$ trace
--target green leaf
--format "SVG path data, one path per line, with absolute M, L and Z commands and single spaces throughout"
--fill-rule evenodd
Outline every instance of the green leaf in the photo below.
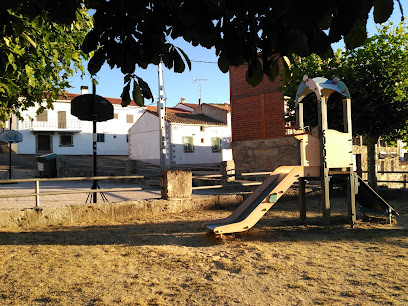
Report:
M 138 77 L 137 77 L 139 85 L 139 86 L 141 89 L 143 97 L 147 99 L 153 99 L 153 96 L 149 86 L 142 78 Z
M 360 46 L 365 42 L 367 38 L 366 23 L 362 21 L 362 20 L 358 18 L 355 22 L 350 32 L 344 37 L 344 41 L 348 49 L 352 49 L 356 48 Z
M 124 86 L 123 91 L 121 95 L 122 101 L 121 105 L 124 107 L 128 106 L 130 104 L 131 100 L 129 90 L 130 92 L 130 80 L 125 87 Z
M 101 68 L 105 61 L 105 54 L 102 48 L 100 48 L 95 52 L 93 56 L 90 60 L 88 64 L 88 69 L 89 73 L 93 75 L 97 73 Z
M 247 83 L 254 87 L 255 87 L 261 83 L 263 78 L 263 73 L 262 66 L 258 58 L 254 58 L 256 59 L 252 59 L 248 66 L 248 69 L 246 75 L 246 79 Z
M 383 23 L 389 19 L 393 11 L 393 4 L 394 0 L 374 0 L 374 11 L 373 13 L 374 17 L 374 21 L 377 23 Z
M 173 49 L 171 53 L 172 58 L 174 63 L 174 71 L 178 73 L 180 73 L 184 72 L 185 68 L 185 65 L 183 60 L 179 53 L 176 49 Z
M 183 55 L 184 59 L 186 62 L 188 66 L 190 71 L 191 71 L 191 62 L 189 58 L 186 54 L 182 49 L 176 47 L 177 50 Z
M 138 106 L 143 107 L 144 105 L 144 99 L 142 95 L 142 92 L 140 88 L 138 83 L 134 80 L 133 83 L 133 88 L 132 95 L 133 99 Z
M 130 80 L 132 76 L 132 74 L 126 74 L 124 78 L 124 84 L 128 83 Z
M 23 33 L 24 38 L 35 48 L 37 47 L 37 45 L 33 39 L 25 33 Z
M 221 71 L 221 72 L 226 73 L 229 71 L 229 61 L 227 56 L 226 56 L 224 52 L 221 52 L 219 57 L 218 60 L 218 66 Z
M 97 34 L 95 30 L 92 30 L 88 32 L 88 33 L 85 37 L 81 46 L 81 50 L 85 53 L 89 53 L 92 51 L 96 50 L 98 46 L 98 38 Z

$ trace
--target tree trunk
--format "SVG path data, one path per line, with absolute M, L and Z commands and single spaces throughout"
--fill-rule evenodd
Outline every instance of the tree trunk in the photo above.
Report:
M 375 152 L 377 142 L 378 142 L 379 137 L 378 136 L 370 135 L 366 135 L 367 147 L 367 163 L 368 179 L 368 183 L 372 189 L 373 188 L 376 192 L 378 189 L 377 181 L 376 160 L 376 150 Z

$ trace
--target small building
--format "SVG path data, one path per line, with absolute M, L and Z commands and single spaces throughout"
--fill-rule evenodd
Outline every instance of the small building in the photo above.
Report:
M 254 88 L 246 82 L 246 78 L 247 64 L 236 67 L 231 66 L 229 71 L 230 77 L 230 95 L 231 111 L 232 145 L 233 155 L 236 169 L 241 170 L 272 170 L 284 165 L 296 165 L 298 162 L 298 141 L 291 135 L 292 127 L 287 127 L 284 118 L 285 100 L 283 94 L 279 89 L 281 82 L 279 76 L 272 82 L 265 74 L 261 84 Z
M 230 146 L 231 138 L 230 117 L 229 104 L 223 104 L 219 105 L 213 104 L 209 104 L 195 105 L 189 108 L 179 108 L 180 104 L 173 108 L 167 108 L 165 120 L 166 132 L 165 141 L 167 150 L 166 153 L 166 164 L 172 166 L 176 165 L 207 164 L 214 164 L 222 162 L 220 161 L 232 160 L 232 152 Z M 160 164 L 159 119 L 156 107 L 149 106 L 146 111 L 129 130 L 129 158 L 132 160 L 137 160 L 154 164 Z
M 47 109 L 37 116 L 36 111 L 38 107 L 32 107 L 21 112 L 24 121 L 19 121 L 13 115 L 12 124 L 12 128 L 20 132 L 23 136 L 23 141 L 17 144 L 13 144 L 12 150 L 18 154 L 39 154 L 54 153 L 64 155 L 92 155 L 93 129 L 93 123 L 89 121 L 82 121 L 71 115 L 71 101 L 80 94 L 67 93 L 65 96 L 61 94 L 59 99 L 53 102 L 53 109 Z M 139 107 L 133 102 L 127 107 L 121 107 L 121 99 L 113 98 L 105 98 L 114 105 L 114 119 L 104 122 L 97 122 L 97 149 L 99 155 L 128 155 L 128 130 L 144 112 L 144 108 Z M 88 94 L 88 88 L 84 85 L 81 89 L 81 94 Z M 9 122 L 6 122 L 6 129 L 8 128 Z

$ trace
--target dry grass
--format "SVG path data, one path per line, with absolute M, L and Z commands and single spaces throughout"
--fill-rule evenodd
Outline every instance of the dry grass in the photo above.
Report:
M 138 305 L 235 305 L 342 304 L 365 305 L 377 304 L 408 305 L 408 207 L 403 195 L 397 195 L 390 201 L 402 214 L 398 224 L 388 225 L 376 222 L 359 222 L 353 230 L 345 224 L 343 199 L 335 197 L 333 203 L 333 228 L 328 233 L 321 225 L 318 197 L 308 197 L 310 212 L 307 225 L 301 225 L 298 220 L 297 199 L 289 197 L 282 199 L 258 225 L 246 235 L 231 237 L 221 242 L 204 232 L 200 226 L 202 221 L 227 216 L 229 211 L 205 211 L 164 216 L 125 223 L 84 225 L 42 228 L 28 231 L 3 230 L 0 234 L 0 304 L 99 305 L 125 304 Z

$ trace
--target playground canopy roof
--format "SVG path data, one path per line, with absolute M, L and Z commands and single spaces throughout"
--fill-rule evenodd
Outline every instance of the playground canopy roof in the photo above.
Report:
M 333 92 L 337 92 L 341 94 L 347 98 L 350 98 L 350 94 L 345 84 L 336 77 L 332 80 L 329 80 L 323 77 L 318 77 L 311 79 L 306 75 L 303 78 L 303 80 L 299 86 L 297 92 L 295 102 L 296 107 L 301 102 L 304 97 L 313 92 L 315 93 L 318 100 L 320 102 L 322 96 L 328 98 Z

